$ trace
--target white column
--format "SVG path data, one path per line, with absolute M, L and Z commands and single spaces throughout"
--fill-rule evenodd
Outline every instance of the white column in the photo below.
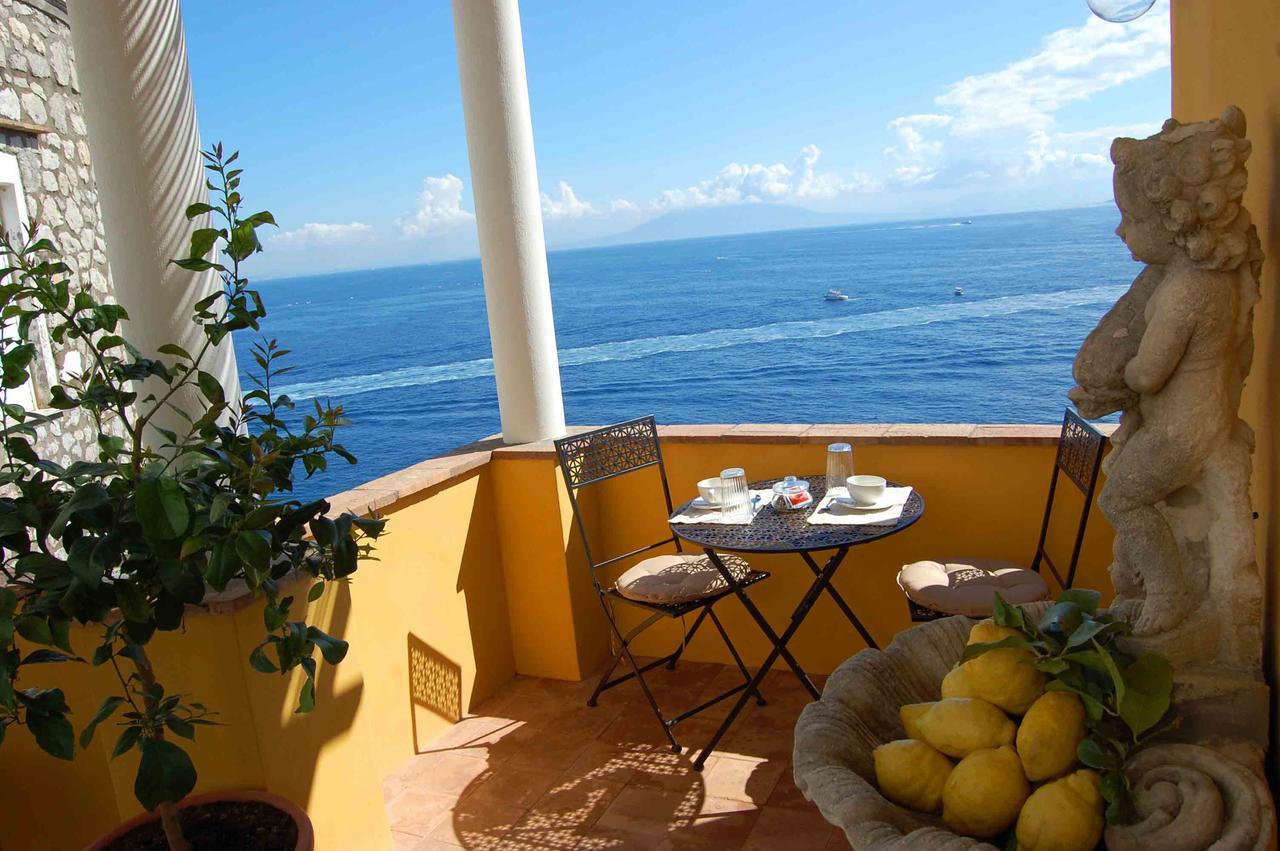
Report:
M 506 443 L 522 443 L 563 436 L 565 425 L 521 32 L 518 0 L 453 0 L 455 31 L 483 275 L 503 437 Z
M 208 216 L 186 221 L 185 207 L 207 197 L 179 0 L 72 0 L 68 7 L 93 168 L 103 217 L 107 254 L 117 301 L 129 311 L 128 338 L 145 353 L 153 353 L 161 345 L 175 342 L 194 354 L 206 338 L 191 321 L 192 305 L 220 284 L 214 272 L 192 273 L 169 264 L 170 259 L 187 256 L 191 231 L 209 225 Z M 229 398 L 238 398 L 239 384 L 234 351 L 228 338 L 207 358 L 202 368 L 219 378 Z M 186 423 L 170 411 L 158 424 L 179 429 Z

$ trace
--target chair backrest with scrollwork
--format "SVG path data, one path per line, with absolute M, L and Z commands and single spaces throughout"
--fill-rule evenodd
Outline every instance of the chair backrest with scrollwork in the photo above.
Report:
M 555 440 L 555 446 L 578 528 L 593 574 L 612 564 L 662 546 L 674 544 L 678 551 L 681 545 L 674 534 L 656 542 L 624 554 L 596 562 L 578 500 L 578 493 L 582 488 L 656 465 L 659 471 L 667 514 L 671 514 L 673 508 L 654 417 L 647 416 Z
M 1031 569 L 1039 571 L 1042 563 L 1046 565 L 1063 588 L 1071 588 L 1074 581 L 1090 512 L 1093 502 L 1106 442 L 1106 437 L 1069 407 L 1065 412 L 1039 539 Z M 1069 565 L 1065 577 L 1060 572 L 1045 548 L 1060 472 L 1084 493 L 1084 502 L 1077 529 Z

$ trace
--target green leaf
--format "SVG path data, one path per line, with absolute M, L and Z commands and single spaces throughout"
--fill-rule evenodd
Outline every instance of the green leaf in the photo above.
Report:
M 1082 764 L 1098 770 L 1105 770 L 1119 767 L 1119 763 L 1116 757 L 1092 738 L 1086 738 L 1080 742 L 1077 751 L 1077 757 Z
M 156 352 L 188 360 L 194 360 L 187 350 L 176 344 L 170 343 L 159 346 Z
M 1069 669 L 1070 665 L 1067 661 L 1061 658 L 1045 658 L 1036 661 L 1035 667 L 1039 670 L 1052 675 L 1059 674 Z
M 258 531 L 246 531 L 239 534 L 236 539 L 236 553 L 248 567 L 260 574 L 264 574 L 269 569 L 271 554 L 271 544 L 269 535 Z
M 190 243 L 190 258 L 204 259 L 220 236 L 219 229 L 210 227 L 197 229 L 192 232 Z
M 1124 702 L 1126 694 L 1126 683 L 1119 670 L 1110 652 L 1095 640 L 1093 642 L 1094 648 L 1103 664 L 1107 673 L 1113 684 L 1116 697 L 1117 706 Z
M 1038 630 L 1044 635 L 1064 642 L 1082 623 L 1083 615 L 1079 606 L 1071 601 L 1057 602 L 1045 612 L 1038 624 Z
M 1011 648 L 1033 650 L 1033 645 L 1025 638 L 1021 636 L 1010 636 L 994 642 L 986 642 L 967 645 L 964 650 L 960 662 L 962 663 L 992 650 Z
M 279 605 L 268 603 L 264 608 L 264 626 L 268 632 L 274 632 L 282 627 L 286 621 L 288 616 L 287 609 Z
M 313 625 L 307 628 L 307 636 L 321 651 L 322 656 L 327 663 L 335 665 L 343 660 L 349 649 L 349 644 L 345 641 L 328 635 Z
M 112 583 L 117 605 L 127 621 L 138 624 L 144 624 L 150 620 L 151 614 L 150 609 L 145 592 L 131 581 L 122 579 Z
M 188 221 L 205 214 L 213 212 L 216 209 L 210 204 L 201 202 L 197 202 L 190 205 L 186 208 L 185 215 Z
M 196 782 L 196 771 L 187 752 L 168 740 L 146 739 L 141 744 L 142 755 L 138 768 L 134 786 L 135 798 L 150 812 L 163 803 L 176 803 L 190 793 Z
M 129 751 L 139 740 L 141 736 L 141 729 L 136 726 L 129 726 L 121 733 L 112 751 L 111 758 L 116 758 Z
M 254 648 L 250 655 L 249 660 L 251 667 L 260 672 L 267 673 L 275 673 L 280 669 L 265 655 L 265 643 Z
M 209 402 L 214 405 L 220 405 L 225 404 L 225 394 L 221 384 L 215 376 L 202 370 L 197 370 L 196 378 L 200 391 Z
M 51 617 L 49 621 L 49 625 L 54 645 L 70 654 L 75 654 L 70 642 L 70 621 Z
M 97 727 L 100 723 L 110 717 L 119 706 L 127 702 L 125 698 L 118 696 L 108 696 L 104 701 L 81 733 L 79 741 L 82 749 L 87 748 L 92 740 Z
M 73 662 L 83 662 L 84 660 L 78 657 L 55 650 L 43 649 L 32 651 L 32 652 L 22 659 L 21 664 L 23 665 L 49 663 Z
M 234 498 L 233 494 L 222 491 L 214 496 L 210 503 L 209 516 L 210 522 L 215 524 L 219 522 L 225 514 Z
M 195 732 L 193 724 L 184 719 L 175 716 L 171 716 L 165 720 L 165 724 L 172 732 L 189 740 L 194 740 Z
M 1021 609 L 1007 603 L 997 591 L 994 596 L 993 609 L 993 620 L 999 626 L 1021 630 L 1025 630 L 1025 618 Z
M 15 626 L 19 635 L 31 642 L 46 645 L 54 645 L 53 635 L 47 619 L 36 615 L 19 616 L 15 621 Z
M 105 487 L 97 482 L 90 482 L 81 486 L 67 502 L 54 520 L 50 528 L 51 534 L 56 537 L 61 536 L 71 518 L 79 514 L 93 511 L 110 502 L 110 496 Z
M 1164 658 L 1154 654 L 1146 654 L 1125 669 L 1123 675 L 1124 693 L 1118 696 L 1119 714 L 1137 737 L 1160 722 L 1170 707 L 1173 682 L 1171 665 Z
M 1067 602 L 1075 604 L 1084 614 L 1093 615 L 1097 612 L 1101 598 L 1100 592 L 1090 589 L 1066 589 L 1058 597 L 1057 602 Z
M 310 587 L 308 594 L 307 599 L 308 603 L 317 601 L 323 594 L 325 589 L 325 583 L 323 580 L 317 582 Z
M 1118 631 L 1121 626 L 1120 622 L 1108 622 L 1096 620 L 1091 617 L 1086 617 L 1078 627 L 1068 637 L 1066 644 L 1068 648 L 1083 646 L 1096 638 L 1100 638 L 1104 635 Z
M 190 258 L 171 260 L 173 264 L 189 271 L 198 272 L 207 270 L 215 267 L 215 264 L 207 260 Z
M 271 213 L 267 211 L 260 211 L 249 216 L 244 221 L 256 227 L 265 224 L 270 224 L 275 225 L 276 221 Z
M 1101 777 L 1100 792 L 1103 798 L 1109 803 L 1122 799 L 1129 794 L 1129 782 L 1122 770 L 1112 769 L 1104 772 Z
M 311 712 L 315 706 L 315 659 L 305 658 L 301 662 L 307 677 L 300 691 L 299 702 L 294 714 L 303 714 Z
M 26 723 L 41 748 L 54 757 L 65 760 L 72 760 L 75 752 L 75 735 L 71 724 L 63 714 L 59 713 L 46 714 L 29 709 L 26 716 Z
M 1090 720 L 1096 723 L 1103 717 L 1106 711 L 1104 706 L 1095 697 L 1083 690 L 1076 688 L 1061 680 L 1050 680 L 1046 686 L 1046 690 L 1055 691 L 1066 691 L 1076 694 L 1081 700 L 1084 705 L 1087 716 Z
M 135 500 L 138 518 L 146 535 L 155 540 L 165 541 L 177 538 L 185 532 L 190 522 L 190 516 L 185 493 L 177 480 L 158 476 L 145 476 L 138 483 Z

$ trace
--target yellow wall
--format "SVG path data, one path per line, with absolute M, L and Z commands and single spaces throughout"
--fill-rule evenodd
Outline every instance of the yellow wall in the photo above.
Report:
M 162 634 L 150 648 L 161 679 L 169 689 L 190 692 L 218 712 L 227 726 L 201 730 L 191 752 L 200 773 L 199 791 L 229 788 L 266 788 L 300 803 L 315 823 L 320 848 L 390 848 L 380 779 L 447 727 L 451 720 L 411 702 L 409 656 L 411 636 L 426 648 L 445 688 L 431 704 L 448 713 L 450 705 L 466 711 L 513 675 L 514 662 L 493 502 L 492 470 L 487 467 L 388 507 L 393 521 L 378 548 L 378 560 L 365 564 L 348 585 L 336 587 L 310 607 L 310 619 L 320 627 L 351 642 L 350 654 L 338 667 L 320 666 L 317 709 L 307 717 L 293 714 L 301 679 L 259 674 L 248 667 L 246 657 L 264 634 L 260 603 L 229 615 L 192 614 L 185 635 Z M 112 763 L 107 758 L 117 732 L 105 725 L 91 748 L 72 763 L 57 762 L 37 750 L 24 730 L 11 731 L 0 754 L 0 845 L 8 851 L 79 847 L 139 810 L 131 792 L 137 752 Z M 21 685 L 60 685 L 67 691 L 78 730 L 105 695 L 119 691 L 106 669 L 45 665 Z M 73 638 L 77 651 L 88 657 L 96 643 L 94 634 L 78 629 Z M 62 817 L 69 794 L 74 797 L 76 819 Z
M 1280 675 L 1280 636 L 1275 615 L 1280 609 L 1280 582 L 1276 581 L 1280 558 L 1280 453 L 1277 410 L 1280 405 L 1280 325 L 1277 314 L 1280 285 L 1280 113 L 1280 4 L 1273 0 L 1177 0 L 1173 4 L 1173 115 L 1184 122 L 1217 117 L 1227 104 L 1235 103 L 1245 111 L 1253 152 L 1248 164 L 1250 178 L 1245 203 L 1256 223 L 1267 258 L 1261 281 L 1262 300 L 1255 313 L 1254 330 L 1257 348 L 1241 412 L 1257 433 L 1252 489 L 1257 514 L 1257 550 L 1268 584 L 1268 636 L 1266 660 L 1267 678 L 1274 689 Z M 1273 723 L 1272 741 L 1280 741 L 1280 724 Z M 1273 747 L 1271 761 L 1273 778 L 1278 770 Z
M 313 623 L 351 642 L 348 658 L 336 668 L 321 666 L 317 710 L 307 717 L 293 714 L 300 678 L 263 675 L 249 669 L 246 656 L 264 635 L 260 603 L 226 614 L 191 613 L 185 635 L 160 635 L 151 648 L 162 681 L 172 690 L 188 692 L 218 711 L 228 726 L 201 731 L 192 751 L 200 772 L 199 790 L 263 787 L 296 801 L 312 816 L 322 848 L 390 848 L 380 780 L 515 673 L 577 680 L 592 673 L 610 652 L 608 634 L 556 462 L 544 448 L 499 450 L 492 461 L 420 491 L 412 485 L 414 470 L 383 492 L 404 494 L 384 509 L 389 531 L 349 585 L 334 588 L 309 611 Z M 905 603 L 893 580 L 901 563 L 933 555 L 977 554 L 1027 560 L 1034 547 L 1054 451 L 1053 445 L 994 445 L 953 439 L 940 446 L 895 442 L 857 446 L 857 468 L 917 485 L 929 504 L 924 520 L 902 535 L 855 550 L 836 580 L 841 591 L 883 643 L 908 624 Z M 12 731 L 0 754 L 0 845 L 8 851 L 78 847 L 138 810 L 131 791 L 137 754 L 110 763 L 115 733 L 109 726 L 74 764 L 59 763 L 36 751 L 23 731 Z M 696 480 L 738 463 L 754 478 L 820 471 L 824 464 L 823 444 L 724 438 L 713 442 L 663 441 L 676 500 L 694 495 Z M 668 534 L 657 476 L 651 471 L 584 492 L 588 533 L 602 560 Z M 813 673 L 826 673 L 862 646 L 830 602 L 822 600 L 792 647 Z M 780 629 L 808 583 L 808 572 L 795 556 L 752 559 L 776 575 L 750 593 Z M 46 666 L 21 685 L 63 685 L 80 726 L 105 695 L 116 691 L 108 670 Z M 1105 589 L 1110 529 L 1095 516 L 1078 583 Z M 736 600 L 720 609 L 750 664 L 761 661 L 769 649 Z M 1066 553 L 1079 503 L 1067 488 L 1053 551 Z M 709 628 L 688 651 L 691 658 L 729 661 Z M 426 699 L 415 702 L 410 650 L 431 675 Z M 638 644 L 641 653 L 667 653 L 677 636 L 670 628 Z M 77 819 L 55 817 L 67 789 L 75 789 Z M 73 637 L 80 654 L 90 655 L 96 636 L 80 629 Z

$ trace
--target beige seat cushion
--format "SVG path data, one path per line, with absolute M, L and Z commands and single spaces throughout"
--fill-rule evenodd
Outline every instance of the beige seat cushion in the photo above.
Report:
M 705 554 L 679 553 L 648 558 L 625 571 L 616 581 L 616 589 L 621 596 L 634 600 L 665 604 L 680 603 L 700 599 L 723 592 L 728 586 L 720 572 Z M 750 567 L 742 558 L 727 554 L 717 554 L 736 579 L 743 579 L 750 571 Z
M 983 558 L 937 561 L 920 561 L 904 566 L 898 574 L 898 584 L 909 599 L 921 606 L 948 614 L 959 614 L 975 617 L 986 617 L 992 615 L 995 591 L 1011 604 L 1025 604 L 1049 598 L 1049 587 L 1039 574 L 1016 564 Z

